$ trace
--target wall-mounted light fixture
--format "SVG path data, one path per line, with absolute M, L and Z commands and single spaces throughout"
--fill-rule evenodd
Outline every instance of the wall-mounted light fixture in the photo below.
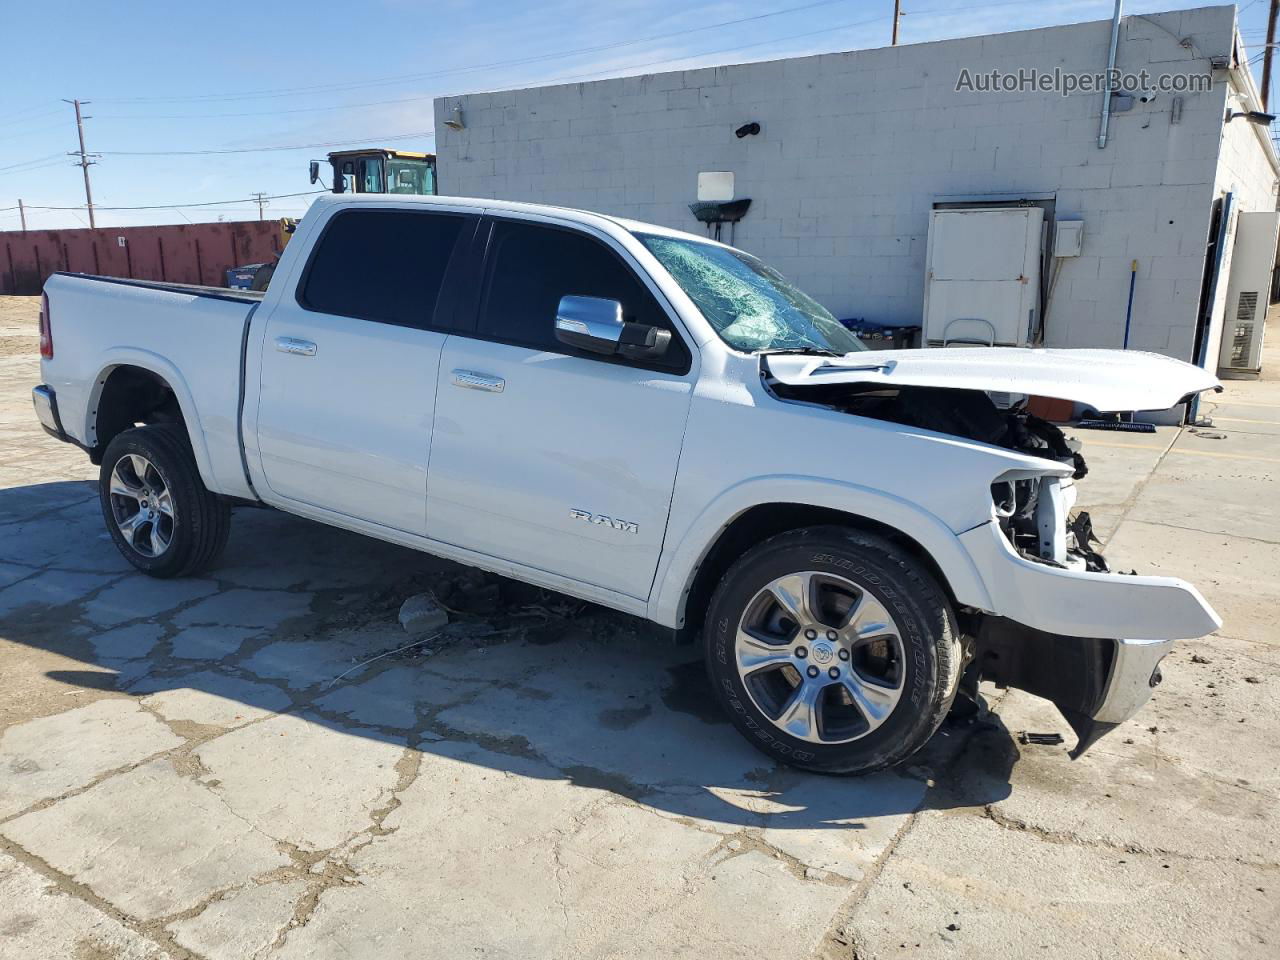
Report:
M 454 130 L 462 130 L 465 126 L 460 105 L 455 105 L 450 118 L 443 121 L 446 126 Z
M 1229 110 L 1224 121 L 1229 122 L 1238 118 L 1245 118 L 1253 123 L 1265 126 L 1269 125 L 1275 121 L 1277 116 L 1259 111 L 1238 112 Z
M 740 139 L 750 135 L 756 135 L 760 133 L 761 128 L 759 122 L 751 122 L 741 126 L 735 130 L 735 135 Z

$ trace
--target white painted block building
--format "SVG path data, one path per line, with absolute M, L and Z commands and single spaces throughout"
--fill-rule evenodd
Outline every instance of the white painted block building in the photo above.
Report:
M 441 192 L 569 205 L 700 232 L 691 211 L 700 171 L 732 172 L 735 196 L 752 199 L 733 242 L 771 262 L 840 317 L 920 323 L 925 303 L 930 222 L 934 211 L 958 205 L 1033 205 L 1044 209 L 1044 245 L 1039 295 L 1046 346 L 1120 347 L 1129 320 L 1129 346 L 1194 360 L 1200 329 L 1203 363 L 1215 367 L 1224 315 L 1235 321 L 1240 305 L 1226 303 L 1239 213 L 1275 211 L 1278 163 L 1265 126 L 1227 114 L 1261 109 L 1238 33 L 1234 6 L 1122 18 L 1116 68 L 1151 78 L 1132 98 L 1113 97 L 1105 147 L 1098 147 L 1103 92 L 956 90 L 960 77 L 1027 71 L 1099 74 L 1106 67 L 1112 24 L 1109 20 L 988 36 L 564 85 L 439 98 L 434 105 Z M 1054 257 L 1055 223 L 1084 221 L 1079 256 Z M 1231 194 L 1224 243 L 1213 249 L 1215 210 Z M 1200 82 L 1204 90 L 1156 92 L 1162 76 L 1185 87 Z M 738 138 L 734 130 L 754 121 L 761 132 Z M 1258 324 L 1268 299 L 1262 289 Z M 461 130 L 444 124 L 461 116 Z

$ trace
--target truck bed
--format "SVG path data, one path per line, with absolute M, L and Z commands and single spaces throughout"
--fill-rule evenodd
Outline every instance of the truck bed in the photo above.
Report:
M 238 430 L 244 341 L 250 315 L 262 299 L 263 293 L 203 286 L 55 272 L 46 283 L 54 356 L 44 363 L 46 383 L 55 390 L 62 427 L 74 441 L 92 449 L 96 443 L 93 427 L 98 399 L 115 369 L 125 366 L 138 367 L 162 379 L 174 390 L 190 432 L 201 476 L 210 489 L 233 495 L 249 495 L 240 454 Z
M 254 291 L 202 285 L 105 276 L 58 271 L 51 276 L 63 276 L 153 289 L 248 303 L 260 302 L 265 295 L 265 291 Z

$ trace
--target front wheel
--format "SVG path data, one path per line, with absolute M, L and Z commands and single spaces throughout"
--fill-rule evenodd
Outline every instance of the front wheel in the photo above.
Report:
M 99 482 L 101 504 L 105 522 L 118 549 L 133 566 L 152 577 L 167 578 L 195 573 L 210 565 L 227 543 L 230 520 L 229 506 L 203 486 L 186 434 L 178 425 L 162 424 L 124 430 L 109 443 L 102 460 Z
M 712 599 L 706 623 L 706 661 L 715 693 L 735 726 L 759 749 L 775 759 L 812 771 L 845 774 L 870 772 L 900 762 L 923 745 L 942 722 L 955 696 L 961 663 L 957 624 L 948 599 L 928 570 L 910 553 L 880 537 L 838 526 L 790 531 L 766 540 L 740 558 L 723 578 Z

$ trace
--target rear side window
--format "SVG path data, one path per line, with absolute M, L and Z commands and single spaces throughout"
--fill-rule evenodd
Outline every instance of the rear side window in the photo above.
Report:
M 386 210 L 358 210 L 338 213 L 324 230 L 305 273 L 299 293 L 299 303 L 308 310 L 422 329 L 433 325 L 435 311 L 449 260 L 467 218 L 454 215 Z
M 569 350 L 554 337 L 554 322 L 560 299 L 567 295 L 600 297 L 621 301 L 625 320 L 673 330 L 672 342 L 663 358 L 639 365 L 686 371 L 689 365 L 689 353 L 664 310 L 628 265 L 602 243 L 586 235 L 542 225 L 510 221 L 496 221 L 491 244 L 485 289 L 477 327 L 479 337 L 562 354 Z

